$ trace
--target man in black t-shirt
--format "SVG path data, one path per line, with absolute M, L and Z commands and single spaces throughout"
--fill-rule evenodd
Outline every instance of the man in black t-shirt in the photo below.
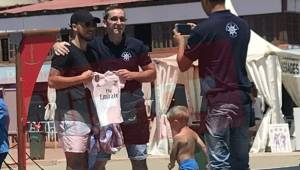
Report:
M 67 162 L 67 169 L 86 170 L 88 169 L 87 153 L 88 145 L 88 140 L 92 122 L 97 120 L 97 116 L 96 111 L 89 94 L 91 94 L 84 89 L 84 83 L 90 82 L 93 78 L 92 64 L 97 60 L 94 56 L 90 47 L 88 47 L 87 42 L 91 40 L 94 35 L 96 28 L 96 24 L 100 22 L 100 19 L 93 17 L 88 11 L 80 10 L 74 13 L 71 17 L 70 24 L 71 28 L 75 35 L 75 37 L 71 42 L 68 48 L 70 52 L 67 56 L 63 57 L 55 55 L 52 59 L 51 68 L 48 81 L 48 85 L 56 89 L 57 91 L 57 96 L 56 101 L 57 107 L 55 115 L 55 123 L 58 134 L 59 141 L 61 144 L 64 150 Z
M 248 161 L 249 163 L 249 138 L 248 134 L 249 122 L 249 116 L 251 112 L 251 100 L 249 96 L 250 87 L 250 83 L 247 76 L 246 65 L 247 50 L 250 37 L 250 28 L 246 22 L 225 9 L 225 0 L 201 0 L 202 6 L 209 17 L 207 20 L 194 27 L 186 45 L 183 36 L 174 29 L 174 38 L 178 45 L 177 62 L 181 71 L 185 71 L 191 66 L 193 61 L 198 60 L 199 72 L 201 88 L 201 94 L 203 97 L 202 110 L 207 114 L 205 122 L 207 130 L 205 134 L 205 139 L 208 150 L 209 160 L 209 167 L 212 169 L 245 170 L 249 168 Z
M 96 37 L 90 44 L 99 60 L 97 64 L 98 72 L 103 73 L 109 70 L 117 73 L 120 78 L 126 80 L 125 86 L 121 92 L 121 110 L 124 121 L 121 126 L 128 155 L 132 165 L 132 170 L 147 170 L 146 157 L 147 159 L 147 145 L 149 138 L 149 123 L 146 114 L 142 89 L 141 91 L 142 82 L 150 82 L 155 80 L 156 76 L 155 67 L 148 54 L 148 48 L 140 41 L 134 38 L 126 36 L 124 32 L 126 23 L 126 18 L 124 9 L 116 4 L 108 7 L 105 11 L 104 19 L 103 20 L 106 27 L 106 35 L 103 37 Z M 105 169 L 106 162 L 110 159 L 110 154 L 103 153 L 99 153 L 97 157 L 95 168 L 99 170 Z M 54 51 L 63 54 L 67 54 L 69 50 L 65 46 L 66 42 L 54 44 Z M 139 67 L 143 68 L 140 72 Z

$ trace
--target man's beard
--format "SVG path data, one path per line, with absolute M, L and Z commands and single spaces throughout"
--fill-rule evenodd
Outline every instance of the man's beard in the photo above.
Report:
M 91 37 L 86 36 L 80 32 L 77 33 L 79 38 L 84 40 L 87 41 L 91 41 L 92 40 L 94 36 L 89 36 Z

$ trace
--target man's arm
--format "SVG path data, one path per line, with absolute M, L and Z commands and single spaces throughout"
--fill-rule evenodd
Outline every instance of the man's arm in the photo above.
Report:
M 196 137 L 196 142 L 198 146 L 199 147 L 200 147 L 204 154 L 206 158 L 207 159 L 205 159 L 207 163 L 208 152 L 207 154 L 207 147 L 206 146 L 200 137 L 195 133 Z
M 156 72 L 155 65 L 152 63 L 149 64 L 144 66 L 142 66 L 142 71 L 137 72 L 133 72 L 129 71 L 126 69 L 121 69 L 117 71 L 117 73 L 122 79 L 129 80 L 136 80 L 140 82 L 150 82 L 155 80 L 156 78 Z
M 57 89 L 60 89 L 65 88 L 83 83 L 85 83 L 90 82 L 93 78 L 93 72 L 90 70 L 88 70 L 84 72 L 80 75 L 71 77 L 66 77 L 62 76 L 60 71 L 54 68 L 51 68 L 50 71 L 49 75 L 48 82 L 49 87 Z
M 178 66 L 180 71 L 183 72 L 189 69 L 191 66 L 193 62 L 193 61 L 188 58 L 189 57 L 184 56 L 185 46 L 186 46 L 184 36 L 179 33 L 174 29 L 173 31 L 174 33 L 174 40 L 176 44 L 177 42 L 178 47 L 177 56 L 177 60 Z

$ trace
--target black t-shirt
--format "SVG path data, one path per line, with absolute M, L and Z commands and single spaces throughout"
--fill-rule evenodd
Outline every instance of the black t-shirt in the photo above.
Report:
M 99 60 L 97 72 L 104 73 L 109 70 L 110 71 L 115 71 L 121 69 L 126 69 L 130 71 L 138 72 L 140 67 L 146 66 L 152 62 L 148 53 L 148 48 L 141 41 L 131 37 L 124 35 L 122 40 L 119 45 L 114 45 L 109 39 L 107 35 L 103 37 L 98 37 L 91 41 L 90 46 L 95 50 Z M 136 115 L 137 120 L 130 124 L 120 124 L 124 135 L 124 139 L 126 144 L 143 144 L 148 142 L 149 136 L 149 131 L 148 122 L 146 114 L 142 89 L 141 91 L 142 84 L 136 80 L 129 80 L 125 82 L 125 86 L 121 91 L 121 110 L 124 120 L 125 118 L 124 114 L 132 115 Z
M 89 91 L 85 88 L 83 84 L 79 84 L 81 85 L 77 85 L 70 87 L 66 88 L 57 90 L 56 99 L 57 108 L 55 118 L 57 120 L 61 120 L 80 121 L 90 123 L 90 116 L 88 113 L 96 114 L 96 111 L 91 98 Z M 94 69 L 90 66 L 96 62 L 96 58 L 92 50 L 88 47 L 86 51 L 84 51 L 75 46 L 72 42 L 69 48 L 70 52 L 65 56 L 60 56 L 54 55 L 52 59 L 51 67 L 56 69 L 60 71 L 61 75 L 67 77 L 77 76 L 85 71 Z M 79 114 L 74 113 L 72 114 L 67 114 L 65 113 L 70 110 L 76 110 Z
M 249 92 L 250 88 L 250 84 L 246 70 L 246 61 L 248 45 L 250 38 L 250 29 L 247 23 L 243 20 L 235 15 L 231 14 L 229 10 L 212 13 L 207 20 L 200 23 L 193 31 L 188 41 L 187 47 L 184 54 L 186 56 L 193 61 L 198 59 L 199 65 L 199 73 L 201 80 L 201 92 L 203 96 L 211 95 L 215 97 L 213 102 L 218 103 L 243 103 L 248 102 L 248 97 L 243 94 L 239 95 L 236 95 L 236 91 Z

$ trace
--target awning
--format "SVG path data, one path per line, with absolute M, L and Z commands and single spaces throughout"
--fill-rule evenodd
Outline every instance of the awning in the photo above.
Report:
M 30 5 L 16 8 L 0 11 L 0 13 L 4 13 L 13 14 L 28 12 L 41 11 L 47 11 L 47 10 L 51 11 L 63 9 L 78 8 L 86 7 L 101 6 L 118 3 L 127 3 L 143 1 L 150 1 L 148 0 L 83 0 L 85 1 L 79 0 L 54 0 L 50 1 L 47 1 L 40 3 Z
M 6 8 L 10 7 L 9 8 L 17 6 L 21 6 L 31 4 L 38 2 L 38 0 L 28 0 L 24 1 L 16 0 L 1 0 L 0 8 Z

